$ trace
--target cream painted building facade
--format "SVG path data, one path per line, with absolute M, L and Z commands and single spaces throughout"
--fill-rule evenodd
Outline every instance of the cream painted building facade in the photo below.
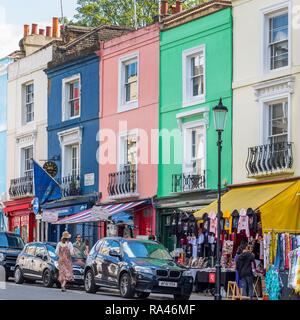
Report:
M 234 27 L 233 42 L 233 183 L 238 183 L 283 177 L 300 176 L 300 128 L 299 124 L 300 116 L 300 0 L 233 0 L 233 23 Z
M 11 185 L 11 180 L 32 175 L 32 164 L 29 159 L 33 158 L 38 161 L 47 160 L 47 99 L 48 85 L 47 76 L 44 72 L 48 62 L 52 60 L 52 45 L 43 48 L 15 62 L 9 66 L 8 79 L 8 103 L 7 126 L 7 183 L 8 189 Z

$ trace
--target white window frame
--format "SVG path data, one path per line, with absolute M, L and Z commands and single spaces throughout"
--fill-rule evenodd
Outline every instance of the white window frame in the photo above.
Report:
M 291 52 L 292 48 L 291 43 L 292 22 L 291 5 L 291 1 L 285 1 L 266 7 L 261 10 L 262 16 L 262 55 L 261 59 L 262 63 L 262 74 L 278 72 L 287 69 L 291 67 Z M 285 12 L 289 13 L 288 14 L 288 22 L 289 20 L 288 29 L 288 65 L 286 66 L 274 69 L 271 69 L 270 63 L 269 40 L 269 19 L 276 16 L 280 15 Z
M 82 133 L 82 129 L 81 127 L 77 127 L 61 132 L 59 132 L 58 135 L 61 147 L 61 165 L 62 163 L 61 172 L 61 177 L 65 177 L 69 175 L 70 174 L 66 171 L 69 171 L 66 165 L 66 156 L 67 148 L 69 148 L 73 146 L 74 145 L 78 145 L 78 174 L 80 177 L 81 171 L 81 155 Z
M 139 59 L 139 52 L 135 52 L 125 56 L 119 58 L 118 82 L 118 113 L 123 112 L 138 108 L 139 104 L 139 81 L 140 71 L 139 64 L 140 66 Z M 138 94 L 137 100 L 126 102 L 125 78 L 125 66 L 129 63 L 135 61 L 136 59 L 137 65 L 137 96 Z
M 22 124 L 25 125 L 30 124 L 35 121 L 34 120 L 35 116 L 34 112 L 35 102 L 35 88 L 34 81 L 30 81 L 23 84 L 22 85 Z M 27 121 L 27 107 L 26 96 L 27 96 L 26 92 L 26 88 L 31 85 L 33 85 L 33 98 L 32 105 L 33 103 L 33 108 L 32 115 L 33 113 L 33 118 L 31 121 Z
M 182 124 L 182 132 L 183 132 L 182 136 L 183 140 L 182 169 L 182 173 L 185 174 L 191 174 L 191 168 L 187 166 L 187 161 L 185 161 L 185 159 L 189 161 L 193 159 L 189 159 L 191 154 L 191 150 L 190 139 L 188 142 L 188 138 L 190 137 L 189 131 L 192 129 L 201 127 L 203 132 L 204 146 L 204 169 L 202 170 L 206 171 L 207 165 L 207 143 L 206 139 L 207 132 L 206 121 L 203 119 L 204 120 L 192 121 Z
M 280 95 L 273 96 L 263 99 L 261 99 L 261 131 L 261 137 L 260 139 L 261 145 L 269 144 L 270 142 L 268 141 L 269 135 L 269 105 L 284 101 L 286 101 L 288 110 L 287 112 L 288 130 L 288 142 L 292 141 L 291 140 L 291 99 L 289 94 L 282 94 Z
M 124 142 L 125 138 L 129 137 L 130 136 L 135 136 L 137 140 L 137 146 L 136 144 L 137 152 L 136 166 L 136 170 L 137 172 L 138 162 L 138 156 L 139 144 L 138 133 L 139 135 L 138 129 L 135 129 L 131 130 L 122 132 L 119 134 L 118 159 L 117 165 L 118 167 L 118 171 L 122 170 L 121 166 L 124 165 Z
M 204 43 L 199 46 L 189 49 L 183 51 L 182 56 L 182 86 L 183 102 L 182 100 L 183 107 L 187 107 L 192 106 L 198 104 L 204 103 L 206 99 L 206 48 Z M 199 53 L 203 55 L 204 64 L 203 67 L 203 94 L 194 97 L 190 95 L 191 89 L 190 77 L 191 67 L 190 63 L 191 61 L 191 57 Z
M 21 171 L 20 173 L 20 177 L 24 177 L 26 176 L 25 165 L 25 150 L 31 148 L 32 150 L 32 157 L 34 157 L 34 147 L 31 143 L 30 145 L 24 146 L 23 145 L 20 149 L 20 161 L 21 165 L 20 167 Z M 32 173 L 33 171 L 33 167 L 31 171 Z
M 81 76 L 80 74 L 76 74 L 70 77 L 62 79 L 62 121 L 66 121 L 71 120 L 78 118 L 80 118 L 81 114 L 81 106 L 82 108 L 81 101 Z M 79 82 L 79 114 L 80 115 L 71 117 L 70 115 L 69 102 L 69 84 L 72 82 L 76 81 L 77 79 Z

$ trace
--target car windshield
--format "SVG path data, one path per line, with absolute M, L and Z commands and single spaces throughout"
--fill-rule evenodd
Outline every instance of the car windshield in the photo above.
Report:
M 22 238 L 20 236 L 13 234 L 0 233 L 0 247 L 5 248 L 15 249 L 19 249 L 22 250 L 24 246 L 24 242 Z
M 173 260 L 171 256 L 164 246 L 158 243 L 152 242 L 143 242 L 133 241 L 123 242 L 123 249 L 125 253 L 130 258 L 147 258 L 165 260 Z
M 55 248 L 52 246 L 51 245 L 47 245 L 47 249 L 50 257 L 56 259 L 58 258 L 55 252 Z

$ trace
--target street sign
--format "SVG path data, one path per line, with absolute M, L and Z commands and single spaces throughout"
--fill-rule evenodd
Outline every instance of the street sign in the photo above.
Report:
M 39 212 L 40 205 L 39 204 L 39 200 L 38 198 L 34 198 L 32 202 L 32 206 L 34 214 L 37 215 Z

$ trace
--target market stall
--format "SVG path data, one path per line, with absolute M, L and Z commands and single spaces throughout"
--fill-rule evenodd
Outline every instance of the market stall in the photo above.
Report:
M 298 280 L 295 280 L 298 275 L 300 284 L 299 256 L 300 238 L 300 181 L 295 179 L 231 186 L 229 191 L 222 196 L 221 230 L 222 266 L 222 284 L 225 292 L 228 281 L 235 281 L 235 259 L 238 247 L 245 244 L 251 245 L 255 258 L 255 264 L 253 270 L 256 277 L 254 290 L 256 297 L 261 297 L 266 293 L 270 299 L 287 299 L 287 288 L 291 289 L 295 298 L 295 293 L 300 291 L 296 285 Z M 188 266 L 194 275 L 197 290 L 203 290 L 214 286 L 215 278 L 217 226 L 217 201 L 208 206 L 191 214 L 175 212 L 172 218 L 171 231 L 175 236 L 177 247 L 173 252 L 174 256 L 182 263 Z M 297 252 L 293 256 L 291 252 Z M 262 287 L 266 287 L 263 293 Z

